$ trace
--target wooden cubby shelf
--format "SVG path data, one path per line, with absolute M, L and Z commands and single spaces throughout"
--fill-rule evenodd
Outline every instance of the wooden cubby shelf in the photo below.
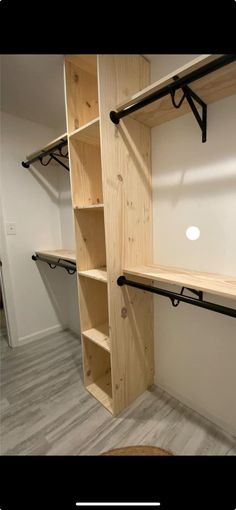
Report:
M 90 384 L 86 387 L 89 392 L 106 408 L 107 408 L 111 413 L 113 408 L 112 403 L 112 393 L 111 378 L 111 374 L 109 373 L 104 376 L 101 377 L 94 382 Z
M 214 102 L 236 93 L 236 61 L 213 72 L 191 83 L 191 89 L 207 104 Z M 187 101 L 184 101 L 180 108 L 174 108 L 169 94 L 161 99 L 148 105 L 137 111 L 128 114 L 137 120 L 147 126 L 152 127 L 181 116 L 191 111 Z M 217 59 L 220 55 L 203 55 L 193 60 L 187 64 L 179 68 L 130 97 L 118 105 L 116 109 L 119 111 L 131 105 L 138 100 L 144 99 L 151 94 L 159 90 L 173 82 L 173 76 L 183 77 L 189 73 Z M 181 89 L 176 92 L 176 102 L 178 103 L 183 94 Z
M 79 128 L 97 119 L 99 115 L 98 98 L 97 67 L 97 59 L 96 55 L 71 55 L 66 57 L 65 75 L 66 81 L 66 95 L 68 135 L 72 133 Z
M 88 391 L 111 412 L 112 410 L 112 392 L 110 353 L 102 347 L 84 337 L 83 338 L 84 366 L 85 385 Z
M 110 352 L 111 345 L 110 347 L 109 331 L 109 327 L 108 323 L 103 323 L 105 324 L 102 324 L 83 332 L 82 334 L 90 340 L 109 352 Z
M 98 117 L 81 127 L 72 132 L 69 136 L 70 141 L 72 141 L 77 140 L 75 141 L 86 143 L 90 145 L 99 146 L 100 144 L 99 122 L 100 121 L 99 117 Z
M 107 283 L 107 271 L 106 267 L 102 267 L 102 268 L 93 269 L 81 271 L 78 271 L 78 274 L 81 276 L 97 280 L 101 282 Z
M 71 166 L 73 170 L 71 174 L 72 186 L 72 200 L 74 209 L 103 205 L 102 177 L 100 145 L 99 128 L 99 122 L 97 121 L 90 124 L 90 128 L 82 128 L 74 135 L 69 138 L 70 142 L 70 154 Z M 91 133 L 85 136 L 85 132 Z M 92 137 L 91 131 L 94 132 Z M 94 133 L 96 131 L 96 137 Z M 96 138 L 96 143 L 94 142 Z
M 151 280 L 189 287 L 195 289 L 222 296 L 227 298 L 236 299 L 236 277 L 227 276 L 211 273 L 187 270 L 179 268 L 157 265 L 140 266 L 133 267 L 127 267 L 123 269 L 123 273 L 140 277 L 143 277 Z

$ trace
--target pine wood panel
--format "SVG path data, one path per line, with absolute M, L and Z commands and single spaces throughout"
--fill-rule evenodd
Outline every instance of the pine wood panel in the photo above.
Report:
M 208 104 L 224 98 L 231 95 L 236 94 L 236 61 L 230 64 L 221 68 L 190 84 L 190 88 L 205 102 Z M 169 95 L 129 115 L 132 117 L 150 127 L 156 126 L 173 119 L 184 115 L 190 112 L 191 110 L 186 100 L 182 103 L 181 108 L 177 109 L 173 107 L 170 95 Z M 177 75 L 180 77 L 211 61 L 216 59 L 219 55 L 212 55 L 214 56 L 199 57 L 186 65 L 174 71 L 165 77 L 159 80 L 139 93 L 130 97 L 128 101 L 122 103 L 116 108 L 119 110 L 133 103 L 135 99 L 141 99 L 169 84 L 173 81 L 173 76 Z M 181 90 L 176 92 L 176 102 L 178 103 L 183 94 Z M 113 105 L 113 111 L 115 106 Z
M 87 390 L 101 403 L 102 403 L 105 408 L 112 413 L 113 408 L 112 399 L 112 395 L 111 374 L 109 373 L 101 377 L 93 383 L 91 383 L 87 386 Z
M 69 144 L 70 148 L 70 158 L 72 197 L 73 207 L 83 207 L 103 203 L 102 183 L 101 162 L 100 147 L 95 146 L 87 143 L 83 143 L 72 139 Z
M 111 372 L 110 357 L 109 353 L 100 347 L 84 337 L 83 342 L 83 356 L 84 372 L 85 386 L 101 403 L 111 411 L 112 407 L 111 405 L 112 397 Z
M 87 278 L 81 275 L 79 277 L 79 297 L 80 307 L 81 327 L 81 331 L 86 331 L 92 328 L 95 328 L 100 325 L 108 322 L 107 286 L 106 283 L 101 282 L 94 279 Z
M 193 271 L 172 267 L 157 265 L 142 265 L 144 266 L 128 267 L 128 266 L 122 271 L 131 275 L 148 278 L 152 280 L 175 284 L 185 286 L 196 289 L 230 298 L 236 299 L 236 277 L 226 276 L 218 274 Z
M 86 60 L 86 55 L 82 61 L 80 56 L 73 56 L 73 58 L 69 57 L 66 57 L 65 65 L 66 87 L 67 110 L 68 122 L 68 134 L 99 116 L 98 105 L 97 78 L 96 73 L 91 72 L 91 65 L 85 66 Z
M 94 269 L 92 269 L 84 271 L 79 271 L 78 273 L 79 275 L 94 279 L 103 282 L 107 282 L 107 270 L 105 266 L 104 268 Z
M 99 59 L 99 91 L 103 188 L 107 259 L 110 337 L 111 343 L 111 372 L 113 392 L 113 413 L 117 414 L 126 407 L 153 382 L 153 296 L 141 293 L 133 289 L 122 289 L 117 286 L 116 280 L 125 264 L 148 262 L 152 256 L 151 172 L 150 163 L 150 133 L 149 129 L 130 118 L 117 128 L 110 121 L 109 112 L 119 102 L 130 94 L 146 86 L 149 81 L 149 66 L 146 60 L 139 56 L 117 56 L 101 55 Z
M 86 210 L 75 210 L 75 224 L 76 246 L 78 263 L 77 268 L 79 270 L 85 270 L 94 269 L 106 266 L 105 234 L 104 227 L 104 217 L 103 210 L 100 209 L 96 210 L 91 210 L 89 215 Z
M 69 136 L 69 138 L 75 140 L 90 144 L 91 145 L 99 146 L 100 144 L 99 122 L 99 117 L 98 117 L 85 125 L 72 132 Z
M 83 332 L 82 334 L 90 340 L 109 352 L 110 352 L 110 346 L 109 331 L 109 327 L 108 323 L 103 323 L 105 324 L 102 324 Z

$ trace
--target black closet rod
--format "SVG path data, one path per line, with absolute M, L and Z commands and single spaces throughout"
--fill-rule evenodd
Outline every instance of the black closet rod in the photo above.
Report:
M 117 280 L 117 284 L 120 286 L 126 285 L 146 291 L 150 292 L 167 297 L 171 300 L 173 306 L 177 306 L 179 301 L 182 301 L 195 306 L 211 310 L 212 311 L 236 318 L 236 310 L 231 308 L 220 305 L 206 301 L 202 300 L 202 295 L 200 293 L 199 299 L 193 298 L 185 295 L 170 291 L 135 282 L 126 278 L 125 276 L 120 276 Z M 190 290 L 194 293 L 194 289 L 187 289 Z
M 159 99 L 169 94 L 173 94 L 177 90 L 185 86 L 222 67 L 231 63 L 236 60 L 236 55 L 225 55 L 191 72 L 183 77 L 178 78 L 171 83 L 156 91 L 150 94 L 144 98 L 139 100 L 134 99 L 134 103 L 117 112 L 113 111 L 110 112 L 110 118 L 114 124 L 118 124 L 120 119 L 134 112 Z
M 32 255 L 32 260 L 36 261 L 38 260 L 46 263 L 51 267 L 49 268 L 54 269 L 58 266 L 63 268 L 67 270 L 68 274 L 74 274 L 76 271 L 76 263 L 72 261 L 67 261 L 63 259 L 59 259 L 55 261 L 53 259 L 44 257 L 37 255 Z
M 22 161 L 22 166 L 25 168 L 29 168 L 31 164 L 38 160 L 40 160 L 41 161 L 44 157 L 49 155 L 65 168 L 69 171 L 69 168 L 63 163 L 55 157 L 54 152 L 54 151 L 59 150 L 59 151 L 68 143 L 67 140 L 62 140 L 56 145 L 55 145 L 49 149 L 44 151 L 44 150 L 36 156 L 31 159 L 26 161 L 27 162 Z M 60 157 L 59 155 L 56 156 L 58 156 Z M 62 157 L 63 157 L 62 155 L 61 156 Z

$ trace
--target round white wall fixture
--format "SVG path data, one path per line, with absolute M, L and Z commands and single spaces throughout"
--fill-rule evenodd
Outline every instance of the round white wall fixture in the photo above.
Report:
M 200 229 L 198 227 L 194 226 L 191 226 L 186 229 L 186 236 L 188 239 L 193 241 L 198 239 L 200 236 Z

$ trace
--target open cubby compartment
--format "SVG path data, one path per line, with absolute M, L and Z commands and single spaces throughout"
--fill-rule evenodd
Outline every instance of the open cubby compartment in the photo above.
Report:
M 84 143 L 71 137 L 70 144 L 71 173 L 72 189 L 72 200 L 74 209 L 96 206 L 103 204 L 102 181 L 101 156 L 100 151 L 100 145 L 95 145 L 88 143 Z
M 105 230 L 104 225 L 104 213 L 103 209 L 96 209 L 89 212 L 85 210 L 75 210 L 75 230 L 77 250 L 77 271 L 84 271 L 92 269 L 106 268 Z
M 83 338 L 83 352 L 84 374 L 84 379 L 85 385 L 88 391 L 112 413 L 112 392 L 111 371 L 110 354 L 94 343 L 87 338 Z
M 97 55 L 84 55 L 70 55 L 66 56 L 65 63 L 66 93 L 67 112 L 68 124 L 68 133 L 70 133 L 91 121 L 99 116 L 98 97 L 97 70 Z
M 108 307 L 107 284 L 103 282 L 93 279 L 83 275 L 79 275 L 80 302 L 81 322 L 81 331 L 84 332 L 91 329 L 104 324 L 108 324 Z

